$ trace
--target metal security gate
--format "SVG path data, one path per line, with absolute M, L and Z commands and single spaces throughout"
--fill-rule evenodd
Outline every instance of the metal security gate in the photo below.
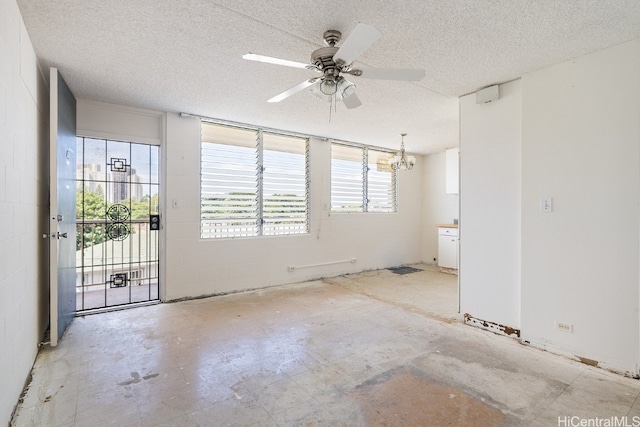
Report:
M 84 312 L 129 304 L 153 301 L 159 299 L 159 235 L 160 222 L 159 209 L 159 147 L 154 145 L 77 137 L 76 183 L 76 214 L 77 222 L 76 245 L 76 277 L 77 311 Z

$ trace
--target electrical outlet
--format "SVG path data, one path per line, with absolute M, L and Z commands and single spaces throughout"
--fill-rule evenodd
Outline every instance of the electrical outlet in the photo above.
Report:
M 560 330 L 565 332 L 572 333 L 573 331 L 573 325 L 568 323 L 558 322 L 556 321 L 555 325 L 557 330 Z

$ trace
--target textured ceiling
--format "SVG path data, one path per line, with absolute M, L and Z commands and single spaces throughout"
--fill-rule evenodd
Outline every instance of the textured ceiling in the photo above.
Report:
M 636 0 L 323 0 L 184 0 L 17 0 L 43 70 L 56 65 L 77 97 L 165 111 L 183 112 L 393 148 L 399 147 L 401 131 L 409 134 L 405 139 L 408 152 L 433 153 L 458 145 L 458 97 L 489 85 L 512 80 L 522 74 L 640 37 L 640 1 Z M 359 21 L 375 26 L 383 35 L 356 61 L 356 66 L 387 68 L 426 68 L 426 77 L 418 82 L 384 81 L 352 78 L 363 106 L 348 111 L 340 102 L 330 116 L 330 106 L 305 90 L 279 103 L 266 103 L 269 98 L 317 74 L 310 71 L 242 60 L 243 53 L 251 52 L 305 63 L 314 49 L 323 46 L 322 32 L 336 28 L 346 37 Z

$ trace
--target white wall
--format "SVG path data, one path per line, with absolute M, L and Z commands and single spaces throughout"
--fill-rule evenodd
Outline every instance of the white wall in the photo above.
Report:
M 634 374 L 638 374 L 639 350 L 639 271 L 640 163 L 640 39 L 542 70 L 524 76 L 522 175 L 522 321 L 523 339 L 548 349 L 599 361 L 601 366 Z M 540 214 L 540 197 L 553 197 L 554 213 Z M 574 324 L 573 334 L 555 330 L 555 321 Z
M 486 104 L 476 104 L 476 94 L 466 95 L 460 99 L 461 140 L 460 145 L 460 266 L 459 271 L 461 311 L 474 317 L 515 328 L 520 328 L 520 215 L 521 105 L 522 99 L 521 82 L 518 80 L 500 85 L 500 99 Z
M 417 262 L 421 261 L 421 199 L 415 195 L 422 194 L 420 163 L 411 171 L 401 171 L 399 178 L 399 212 L 394 214 L 330 214 L 322 209 L 322 201 L 330 201 L 330 143 L 312 138 L 310 148 L 311 194 L 311 235 L 231 239 L 200 239 L 199 218 L 200 123 L 198 119 L 186 118 L 170 113 L 167 117 L 167 216 L 166 300 L 230 292 L 295 282 L 321 277 Z M 357 258 L 356 264 L 346 263 L 310 268 L 300 268 L 290 273 L 287 267 L 347 260 Z
M 48 92 L 16 3 L 12 0 L 0 0 L 0 425 L 7 425 L 30 371 L 48 321 L 47 242 L 40 236 L 47 230 L 48 220 L 46 189 L 48 184 Z
M 640 39 L 525 75 L 522 80 L 500 85 L 501 98 L 489 104 L 476 105 L 474 94 L 461 98 L 461 236 L 460 285 L 462 310 L 482 319 L 521 328 L 522 340 L 553 352 L 598 361 L 598 366 L 630 375 L 638 375 L 640 354 L 640 243 Z M 541 213 L 540 198 L 553 197 L 553 213 Z M 556 322 L 571 324 L 574 332 L 556 330 Z
M 123 106 L 97 101 L 82 99 L 77 99 L 77 136 L 92 137 L 103 139 L 161 145 L 164 139 L 164 113 L 155 111 Z
M 424 164 L 422 171 L 422 180 L 423 184 L 422 203 L 423 218 L 422 233 L 422 260 L 426 263 L 435 263 L 434 259 L 437 259 L 438 253 L 438 237 L 436 224 L 452 224 L 453 220 L 459 218 L 459 196 L 456 194 L 446 194 L 446 187 L 445 183 L 446 169 L 445 152 L 420 157 Z
M 330 276 L 421 261 L 422 193 L 422 169 L 420 161 L 412 171 L 401 171 L 399 177 L 399 212 L 392 214 L 332 214 L 322 210 L 322 201 L 330 202 L 330 142 L 312 139 L 310 146 L 310 169 L 311 231 L 310 235 L 231 239 L 200 239 L 200 121 L 173 113 L 167 114 L 93 101 L 78 100 L 78 135 L 163 144 L 164 170 L 163 234 L 165 238 L 161 250 L 161 296 L 163 300 L 170 300 L 231 292 L 297 282 L 314 278 Z M 357 261 L 310 268 L 298 268 L 291 273 L 287 266 L 301 266 L 352 260 Z M 439 191 L 444 192 L 444 181 Z

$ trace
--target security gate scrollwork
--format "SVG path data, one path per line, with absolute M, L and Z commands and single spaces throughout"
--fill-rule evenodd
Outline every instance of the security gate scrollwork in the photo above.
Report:
M 130 229 L 129 225 L 125 223 L 130 217 L 130 210 L 125 204 L 114 204 L 108 208 L 107 213 L 108 218 L 114 222 L 107 224 L 107 235 L 113 240 L 120 241 L 126 239 L 130 234 Z
M 126 205 L 122 204 L 114 204 L 109 207 L 107 211 L 107 215 L 112 221 L 117 222 L 122 222 L 128 220 L 130 216 L 130 210 Z
M 118 273 L 110 275 L 110 279 L 108 282 L 111 288 L 115 288 L 126 287 L 129 281 L 127 273 Z

